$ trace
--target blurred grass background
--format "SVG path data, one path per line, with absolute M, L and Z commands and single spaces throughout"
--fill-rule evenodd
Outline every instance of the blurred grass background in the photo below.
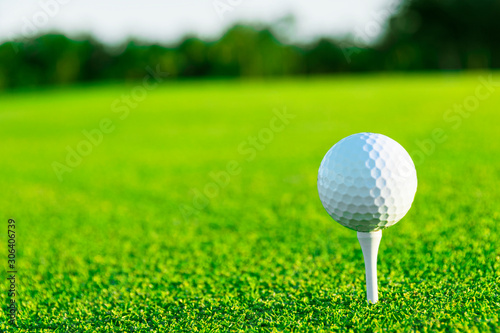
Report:
M 0 126 L 2 148 L 0 208 L 17 221 L 19 312 L 19 331 L 55 328 L 60 331 L 218 330 L 341 330 L 494 331 L 498 329 L 499 260 L 498 243 L 500 158 L 499 141 L 495 140 L 500 92 L 494 91 L 455 131 L 442 114 L 474 93 L 487 71 L 464 74 L 369 75 L 352 77 L 268 80 L 229 80 L 189 81 L 160 85 L 123 120 L 110 110 L 114 100 L 134 89 L 133 85 L 101 85 L 3 93 Z M 429 139 L 434 128 L 443 128 L 448 139 L 417 165 L 419 186 L 414 205 L 402 222 L 385 231 L 379 255 L 380 303 L 369 308 L 364 302 L 364 268 L 356 234 L 330 220 L 317 197 L 316 176 L 322 156 L 337 140 L 360 131 L 382 132 L 398 141 L 414 156 L 421 149 L 417 142 Z M 116 127 L 61 183 L 51 167 L 54 160 L 64 163 L 67 146 L 75 147 L 84 137 L 81 131 L 96 128 L 103 117 L 112 119 Z M 241 172 L 204 207 L 184 217 L 182 207 L 193 207 L 193 188 L 201 191 L 211 180 L 209 173 L 224 170 L 229 160 L 240 161 Z M 270 125 L 274 109 L 285 109 L 296 117 L 251 161 L 238 152 L 238 146 Z M 0 294 L 0 301 L 5 310 L 6 293 Z M 8 330 L 4 316 L 0 329 Z

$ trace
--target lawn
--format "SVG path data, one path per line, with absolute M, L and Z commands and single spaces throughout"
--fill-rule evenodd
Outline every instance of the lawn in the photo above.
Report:
M 185 81 L 164 83 L 147 92 L 133 85 L 112 84 L 11 92 L 0 94 L 0 137 L 2 156 L 0 163 L 0 210 L 2 261 L 0 332 L 36 332 L 303 331 L 411 331 L 482 332 L 499 330 L 500 286 L 500 152 L 499 127 L 500 85 L 487 84 L 489 73 L 371 75 L 261 81 Z M 401 143 L 415 160 L 419 184 L 413 207 L 403 221 L 384 231 L 378 261 L 380 303 L 366 305 L 363 258 L 355 233 L 331 220 L 319 201 L 316 185 L 317 171 L 324 154 L 336 142 L 347 135 L 365 131 L 383 133 Z M 16 282 L 18 310 L 16 329 L 7 323 L 7 219 L 16 220 Z M 500 73 L 492 73 L 492 81 L 500 83 Z M 136 98 L 125 102 L 132 93 Z

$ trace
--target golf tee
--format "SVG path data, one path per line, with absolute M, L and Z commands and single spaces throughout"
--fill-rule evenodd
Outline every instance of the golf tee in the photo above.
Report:
M 366 282 L 367 298 L 368 302 L 375 303 L 378 301 L 377 269 L 377 259 L 378 251 L 380 243 L 382 236 L 382 232 L 380 229 L 379 231 L 369 232 L 357 232 L 357 236 L 362 249 L 363 254 L 364 258 L 366 275 Z

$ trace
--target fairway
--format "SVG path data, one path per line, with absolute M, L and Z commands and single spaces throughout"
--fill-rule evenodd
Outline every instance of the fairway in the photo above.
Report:
M 139 96 L 137 86 L 108 84 L 4 93 L 0 94 L 0 187 L 2 268 L 7 266 L 7 220 L 16 220 L 18 332 L 30 332 L 45 328 L 46 332 L 293 331 L 461 331 L 483 332 L 500 330 L 500 233 L 500 153 L 499 126 L 500 84 L 500 73 L 471 73 L 465 74 L 427 74 L 339 76 L 309 79 L 181 81 L 164 83 Z M 355 232 L 335 223 L 324 210 L 318 197 L 316 182 L 320 161 L 331 146 L 346 135 L 365 131 L 385 134 L 399 142 L 411 155 L 417 167 L 418 188 L 413 206 L 404 219 L 383 233 L 378 260 L 379 304 L 366 305 L 363 256 Z M 0 331 L 13 331 L 6 322 L 8 280 L 0 279 Z M 128 104 L 121 96 L 136 94 Z

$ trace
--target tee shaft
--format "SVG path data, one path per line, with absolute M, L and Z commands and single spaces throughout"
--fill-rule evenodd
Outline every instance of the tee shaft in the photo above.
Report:
M 364 258 L 366 275 L 366 280 L 367 300 L 372 303 L 376 303 L 378 300 L 377 270 L 377 259 L 378 251 L 380 243 L 382 236 L 382 230 L 371 232 L 357 232 L 357 236 L 362 249 L 363 254 Z

